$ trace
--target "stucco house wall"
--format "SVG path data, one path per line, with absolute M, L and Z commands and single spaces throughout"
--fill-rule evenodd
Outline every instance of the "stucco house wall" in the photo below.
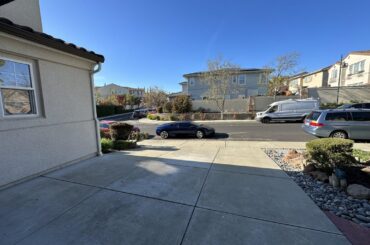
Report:
M 90 73 L 96 62 L 69 54 L 10 35 L 0 32 L 0 58 L 19 60 L 32 64 L 33 79 L 38 107 L 38 115 L 30 115 L 15 117 L 0 117 L 0 186 L 59 167 L 74 161 L 98 155 L 97 137 L 96 132 L 97 126 L 94 120 L 94 113 Z

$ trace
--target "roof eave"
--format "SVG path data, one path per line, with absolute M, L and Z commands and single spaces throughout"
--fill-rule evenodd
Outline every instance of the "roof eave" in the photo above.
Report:
M 37 33 L 25 30 L 14 25 L 11 25 L 0 21 L 0 31 L 26 40 L 30 41 L 56 49 L 60 51 L 81 57 L 90 60 L 100 63 L 103 63 L 105 59 L 104 56 L 96 54 L 92 52 L 84 51 L 72 44 L 65 44 L 62 40 L 53 38 L 52 40 L 49 35 L 42 33 Z

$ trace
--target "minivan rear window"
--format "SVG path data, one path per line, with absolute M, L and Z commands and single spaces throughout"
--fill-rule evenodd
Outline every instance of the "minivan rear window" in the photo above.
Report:
M 314 111 L 310 113 L 307 117 L 307 119 L 315 121 L 318 120 L 318 119 L 321 114 L 321 112 Z
M 326 121 L 348 121 L 348 113 L 346 112 L 331 112 L 327 113 L 327 114 L 325 118 Z

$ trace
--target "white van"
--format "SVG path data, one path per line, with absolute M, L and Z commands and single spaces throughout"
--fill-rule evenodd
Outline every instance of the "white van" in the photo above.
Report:
M 268 123 L 271 121 L 303 121 L 308 114 L 314 110 L 319 109 L 320 104 L 318 100 L 310 98 L 311 99 L 305 99 L 293 100 L 293 99 L 275 102 L 269 105 L 268 109 L 262 112 L 256 113 L 256 120 L 264 123 Z

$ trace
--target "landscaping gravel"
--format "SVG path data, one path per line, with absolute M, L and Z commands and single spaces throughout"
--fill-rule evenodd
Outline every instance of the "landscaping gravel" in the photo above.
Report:
M 322 210 L 329 211 L 338 216 L 352 221 L 366 227 L 370 228 L 370 202 L 367 200 L 359 200 L 347 195 L 345 191 L 338 188 L 335 188 L 328 184 L 314 179 L 300 170 L 286 163 L 282 160 L 284 156 L 290 149 L 265 149 L 265 153 L 301 187 L 307 194 Z M 303 149 L 295 149 L 299 152 L 303 152 Z

